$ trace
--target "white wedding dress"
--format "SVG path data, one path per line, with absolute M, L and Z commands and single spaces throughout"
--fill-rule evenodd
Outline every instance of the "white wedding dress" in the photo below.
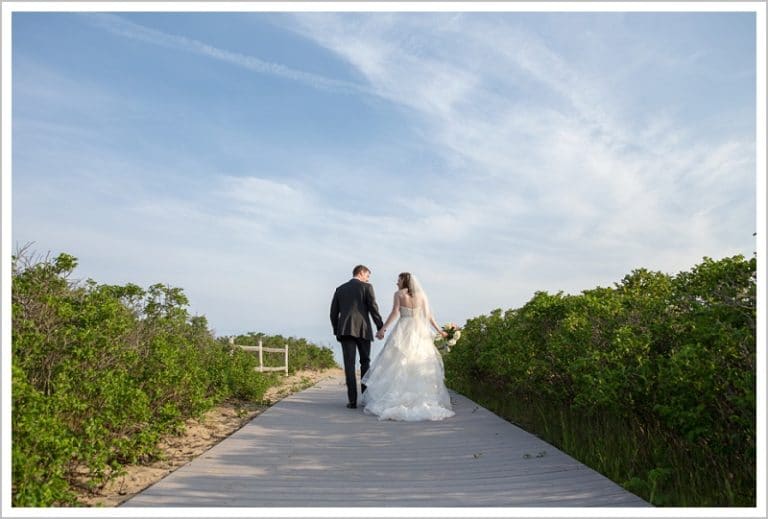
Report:
M 399 319 L 392 330 L 380 354 L 374 361 L 361 382 L 368 387 L 362 395 L 362 402 L 365 413 L 375 415 L 381 420 L 417 421 L 445 419 L 454 415 L 449 395 L 444 382 L 444 369 L 442 359 L 434 344 L 425 307 L 411 308 L 401 305 Z

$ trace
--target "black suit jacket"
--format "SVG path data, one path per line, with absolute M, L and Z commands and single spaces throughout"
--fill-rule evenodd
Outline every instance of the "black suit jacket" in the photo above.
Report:
M 354 278 L 336 288 L 331 305 L 330 318 L 334 334 L 337 338 L 343 336 L 350 336 L 362 338 L 372 341 L 374 336 L 369 317 L 373 318 L 378 330 L 384 326 L 375 298 L 373 286 Z

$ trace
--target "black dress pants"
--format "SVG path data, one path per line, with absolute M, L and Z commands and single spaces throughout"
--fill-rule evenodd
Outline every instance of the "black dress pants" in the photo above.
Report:
M 363 338 L 350 336 L 341 336 L 341 343 L 344 361 L 344 366 L 348 396 L 348 403 L 357 404 L 357 385 L 355 373 L 356 357 L 356 352 L 360 352 L 360 364 L 361 378 L 365 375 L 369 368 L 370 364 L 370 359 L 371 341 Z M 361 383 L 361 391 L 365 392 L 366 386 Z

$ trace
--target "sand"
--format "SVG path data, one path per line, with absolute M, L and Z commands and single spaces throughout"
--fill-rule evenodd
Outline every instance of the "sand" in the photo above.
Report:
M 158 445 L 163 455 L 161 460 L 145 465 L 129 465 L 124 467 L 122 473 L 102 488 L 89 492 L 83 489 L 77 497 L 82 506 L 97 507 L 114 507 L 129 499 L 200 455 L 239 429 L 280 399 L 309 387 L 326 378 L 343 375 L 343 370 L 336 368 L 320 371 L 300 371 L 284 377 L 279 385 L 269 389 L 265 395 L 263 403 L 239 402 L 225 402 L 208 411 L 198 420 L 193 419 L 187 420 L 183 434 L 165 437 Z

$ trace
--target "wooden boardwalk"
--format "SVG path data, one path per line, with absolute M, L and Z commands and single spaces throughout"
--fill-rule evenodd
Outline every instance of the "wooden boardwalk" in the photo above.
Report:
M 509 423 L 461 395 L 451 392 L 456 416 L 441 422 L 379 422 L 377 418 L 345 407 L 345 390 L 343 378 L 329 378 L 306 390 L 282 400 L 204 454 L 123 504 L 128 507 L 646 507 L 651 505 L 596 472 L 534 436 Z

